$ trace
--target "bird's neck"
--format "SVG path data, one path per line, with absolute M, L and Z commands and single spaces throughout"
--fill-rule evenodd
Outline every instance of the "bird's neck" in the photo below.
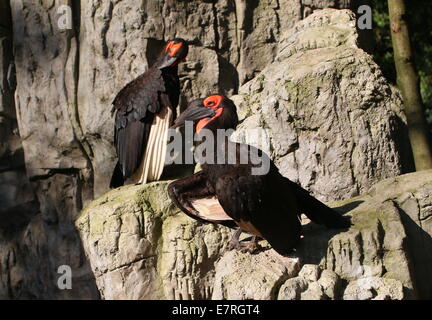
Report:
M 214 130 L 208 130 L 204 136 L 200 135 L 201 140 L 196 143 L 194 152 L 197 160 L 203 167 L 206 166 L 206 167 L 219 166 L 228 164 L 228 157 L 235 155 L 236 151 L 236 143 L 231 141 L 228 136 Z
M 163 68 L 162 67 L 161 72 L 166 75 L 177 75 L 178 73 L 178 65 L 174 65 L 169 67 Z

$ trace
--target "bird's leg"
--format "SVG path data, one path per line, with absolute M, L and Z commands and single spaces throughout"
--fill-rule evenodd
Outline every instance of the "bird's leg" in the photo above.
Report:
M 258 243 L 258 237 L 255 235 L 253 235 L 252 239 L 249 241 L 245 243 L 241 244 L 241 248 L 240 251 L 245 253 L 249 253 L 251 254 L 256 252 L 260 250 L 261 248 L 261 247 Z
M 233 235 L 229 243 L 228 244 L 227 249 L 228 251 L 236 249 L 236 250 L 240 250 L 241 245 L 240 242 L 239 238 L 242 232 L 242 229 L 240 228 L 238 228 Z
M 239 238 L 242 232 L 242 228 L 238 228 L 233 235 L 227 247 L 227 250 L 237 250 L 244 253 L 249 253 L 251 254 L 256 252 L 261 248 L 258 243 L 258 237 L 254 235 L 253 235 L 251 240 L 246 242 L 241 242 Z

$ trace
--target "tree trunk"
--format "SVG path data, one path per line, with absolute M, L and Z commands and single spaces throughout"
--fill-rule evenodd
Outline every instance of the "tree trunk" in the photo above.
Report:
M 397 74 L 397 81 L 403 97 L 408 124 L 409 133 L 416 169 L 418 171 L 432 168 L 432 155 L 430 145 L 428 139 L 427 126 L 424 114 L 424 110 L 420 92 L 419 79 L 415 69 L 412 55 L 408 28 L 405 19 L 406 13 L 404 0 L 388 0 L 389 14 L 390 19 L 392 40 L 394 51 L 394 56 Z

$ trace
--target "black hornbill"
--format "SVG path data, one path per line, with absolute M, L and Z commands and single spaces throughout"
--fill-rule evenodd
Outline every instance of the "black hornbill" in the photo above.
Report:
M 112 114 L 116 111 L 114 137 L 118 160 L 111 179 L 110 187 L 114 188 L 123 185 L 128 177 L 132 182 L 141 183 L 158 180 L 164 167 L 168 128 L 176 117 L 176 108 L 179 102 L 180 86 L 178 71 L 178 64 L 184 60 L 188 52 L 188 44 L 182 38 L 176 38 L 167 43 L 154 65 L 145 72 L 129 83 L 118 93 L 113 102 Z
M 280 174 L 273 162 L 259 149 L 243 144 L 232 142 L 227 137 L 223 143 L 218 143 L 214 137 L 215 157 L 212 162 L 216 161 L 217 153 L 223 153 L 232 162 L 223 164 L 211 163 L 201 163 L 202 171 L 188 177 L 173 182 L 167 187 L 171 199 L 182 211 L 191 217 L 202 221 L 222 224 L 231 227 L 239 227 L 230 243 L 229 247 L 251 252 L 257 248 L 256 237 L 265 238 L 277 252 L 283 255 L 291 253 L 300 239 L 301 231 L 300 214 L 303 213 L 314 222 L 333 228 L 345 228 L 350 225 L 349 221 L 321 202 L 313 197 L 305 190 Z M 186 121 L 194 121 L 194 129 L 199 135 L 203 128 L 209 130 L 215 134 L 217 129 L 234 129 L 238 122 L 236 107 L 232 100 L 220 95 L 211 95 L 204 99 L 198 99 L 191 102 L 189 106 L 178 118 L 173 127 L 181 126 Z M 259 160 L 269 162 L 269 169 L 267 173 L 261 174 L 254 174 L 252 169 L 262 165 Z M 239 238 L 242 230 L 254 235 L 251 241 L 244 244 L 240 243 Z M 241 160 L 241 152 L 247 152 L 247 161 Z

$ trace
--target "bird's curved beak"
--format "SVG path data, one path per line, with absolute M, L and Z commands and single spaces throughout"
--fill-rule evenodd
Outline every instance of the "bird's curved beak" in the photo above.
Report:
M 190 105 L 185 111 L 181 113 L 171 128 L 176 128 L 184 125 L 186 121 L 194 121 L 209 117 L 213 117 L 216 114 L 214 110 L 210 108 L 195 106 L 197 105 Z
M 164 56 L 162 60 L 158 65 L 158 69 L 161 69 L 175 65 L 177 62 L 178 58 L 174 56 L 164 55 Z

